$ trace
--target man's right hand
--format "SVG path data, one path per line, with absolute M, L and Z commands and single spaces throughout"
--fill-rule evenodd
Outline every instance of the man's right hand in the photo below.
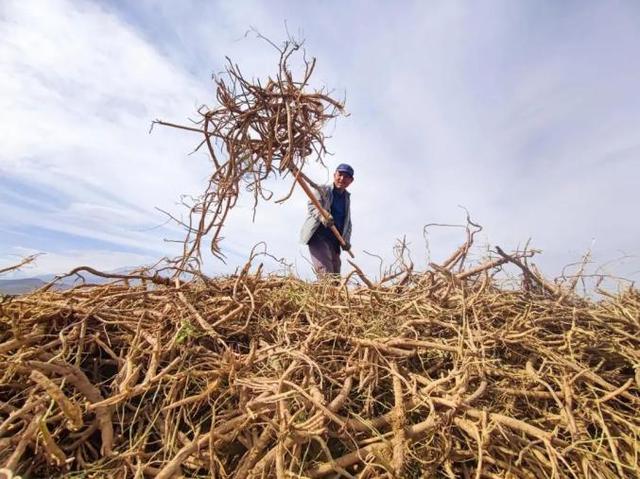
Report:
M 335 224 L 334 221 L 333 217 L 330 215 L 327 217 L 322 216 L 321 222 L 326 228 L 330 228 Z

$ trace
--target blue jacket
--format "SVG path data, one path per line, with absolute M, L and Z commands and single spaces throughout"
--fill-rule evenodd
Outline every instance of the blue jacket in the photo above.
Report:
M 307 245 L 311 238 L 321 224 L 321 214 L 310 200 L 308 203 L 308 214 L 301 231 L 300 242 Z M 324 185 L 319 187 L 320 191 L 314 189 L 314 196 L 317 198 L 324 209 L 330 212 L 333 199 L 333 185 Z M 350 211 L 350 193 L 346 191 L 345 204 L 346 211 L 344 228 L 342 234 L 345 241 L 350 244 L 352 225 Z

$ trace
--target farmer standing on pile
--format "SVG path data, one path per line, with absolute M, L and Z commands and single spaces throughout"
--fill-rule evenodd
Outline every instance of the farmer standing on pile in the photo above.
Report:
M 349 164 L 339 164 L 334 173 L 333 180 L 333 185 L 320 185 L 314 194 L 324 209 L 331 214 L 326 219 L 310 200 L 308 207 L 308 215 L 301 232 L 301 242 L 308 245 L 314 269 L 319 278 L 328 274 L 339 275 L 341 264 L 340 255 L 341 249 L 350 250 L 350 239 L 352 227 L 350 211 L 350 193 L 346 191 L 353 181 L 354 170 Z M 346 243 L 343 247 L 330 228 L 334 224 Z

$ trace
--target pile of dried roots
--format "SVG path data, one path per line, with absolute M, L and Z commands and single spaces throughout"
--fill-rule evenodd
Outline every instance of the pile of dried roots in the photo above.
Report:
M 232 277 L 169 282 L 157 277 L 137 283 L 116 282 L 100 286 L 80 286 L 64 292 L 43 291 L 2 300 L 0 307 L 0 465 L 26 477 L 72 477 L 76 470 L 83 477 L 308 477 L 429 477 L 500 478 L 581 477 L 606 478 L 639 477 L 640 445 L 640 293 L 634 288 L 596 301 L 573 294 L 529 272 L 528 288 L 504 289 L 491 277 L 499 262 L 523 263 L 524 258 L 505 254 L 483 268 L 453 269 L 453 260 L 424 273 L 410 272 L 370 288 L 307 282 L 289 277 L 266 276 L 246 269 Z

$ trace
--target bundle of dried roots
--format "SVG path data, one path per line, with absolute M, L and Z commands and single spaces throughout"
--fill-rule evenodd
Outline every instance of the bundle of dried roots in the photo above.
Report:
M 218 103 L 213 109 L 203 105 L 198 111 L 199 118 L 192 127 L 158 120 L 154 123 L 196 132 L 204 136 L 196 151 L 206 144 L 214 169 L 204 193 L 190 205 L 190 215 L 187 223 L 177 220 L 187 231 L 183 254 L 176 261 L 179 270 L 199 269 L 201 258 L 200 249 L 204 237 L 211 233 L 211 252 L 218 257 L 223 257 L 219 243 L 221 230 L 229 212 L 235 205 L 243 186 L 254 195 L 254 208 L 260 199 L 270 199 L 272 194 L 262 188 L 262 183 L 272 175 L 300 174 L 309 157 L 321 163 L 325 150 L 323 126 L 344 111 L 343 103 L 330 97 L 326 92 L 311 90 L 309 84 L 316 61 L 303 58 L 304 72 L 299 80 L 294 79 L 289 63 L 291 56 L 302 52 L 300 43 L 289 40 L 281 48 L 270 42 L 280 53 L 277 74 L 263 85 L 259 80 L 249 80 L 244 77 L 239 67 L 229 60 L 224 74 L 214 78 Z

